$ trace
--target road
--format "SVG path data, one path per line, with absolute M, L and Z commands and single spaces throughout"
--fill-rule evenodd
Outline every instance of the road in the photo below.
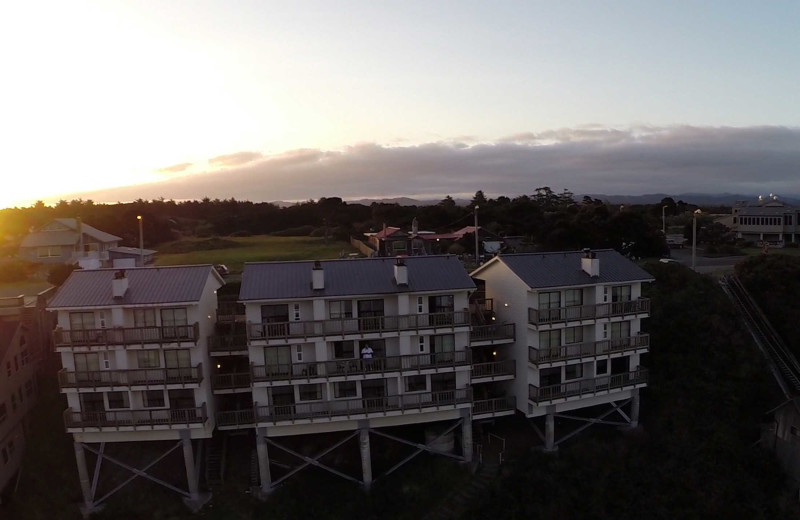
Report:
M 700 249 L 696 257 L 696 272 L 701 273 L 710 273 L 726 271 L 731 271 L 736 263 L 749 257 L 745 255 L 739 256 L 713 257 L 705 257 L 700 255 Z M 684 248 L 682 249 L 671 249 L 671 258 L 691 268 L 691 248 Z

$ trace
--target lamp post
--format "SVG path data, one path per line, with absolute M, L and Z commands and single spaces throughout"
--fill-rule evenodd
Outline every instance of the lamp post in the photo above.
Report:
M 693 223 L 692 246 L 692 260 L 691 265 L 693 270 L 695 270 L 696 264 L 696 249 L 697 227 L 697 216 L 702 213 L 700 209 L 696 209 L 693 214 Z
M 665 229 L 666 231 L 665 220 L 665 211 L 667 207 L 665 204 L 663 207 L 662 205 L 662 234 L 666 235 Z
M 144 267 L 143 239 L 143 229 L 142 216 L 137 214 L 138 225 L 139 229 L 139 237 L 140 259 L 140 267 Z
M 475 239 L 475 246 L 476 268 L 480 265 L 479 245 L 478 230 L 478 212 L 479 206 L 475 204 L 474 209 L 474 217 Z

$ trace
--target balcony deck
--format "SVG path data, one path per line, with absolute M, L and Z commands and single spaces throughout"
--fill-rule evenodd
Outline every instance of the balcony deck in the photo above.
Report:
M 162 368 L 111 370 L 81 371 L 69 371 L 62 368 L 58 373 L 59 386 L 62 392 L 66 389 L 73 389 L 95 391 L 111 391 L 116 389 L 123 390 L 133 387 L 160 388 L 170 387 L 175 388 L 197 388 L 203 379 L 202 363 L 194 367 Z
M 473 420 L 478 420 L 501 416 L 512 415 L 516 412 L 516 396 L 504 396 L 504 397 L 482 400 L 477 400 L 473 402 L 472 413 Z
M 159 345 L 191 342 L 190 343 L 196 344 L 198 340 L 199 324 L 196 322 L 190 325 L 168 326 L 134 327 L 120 327 L 93 329 L 71 330 L 56 328 L 53 332 L 53 340 L 56 348 L 95 347 L 123 346 L 125 347 L 155 344 Z
M 645 386 L 648 380 L 648 371 L 644 367 L 630 372 L 573 381 L 548 386 L 540 387 L 529 385 L 529 401 L 537 405 L 549 404 L 571 400 L 576 400 L 597 395 L 604 395 L 616 391 L 626 390 Z
M 639 334 L 634 336 L 567 345 L 548 349 L 536 349 L 529 346 L 529 362 L 543 368 L 559 362 L 565 362 L 571 360 L 597 357 L 633 351 L 648 351 L 650 343 L 649 334 Z
M 390 316 L 381 316 L 311 321 L 300 321 L 269 323 L 250 323 L 248 327 L 248 337 L 251 341 L 268 340 L 286 340 L 302 338 L 304 339 L 329 336 L 340 338 L 352 337 L 357 338 L 369 334 L 377 334 L 398 333 L 402 331 L 417 331 L 429 329 L 453 330 L 458 327 L 468 327 L 470 323 L 470 316 L 468 311 Z
M 510 323 L 496 324 L 492 323 L 487 325 L 473 325 L 470 332 L 470 346 L 478 346 L 511 343 L 515 342 L 515 323 Z
M 152 409 L 124 410 L 89 412 L 77 412 L 69 408 L 64 411 L 63 418 L 67 432 L 92 431 L 131 431 L 165 429 L 181 429 L 204 424 L 207 420 L 206 407 L 205 403 L 199 407 L 184 409 Z
M 535 326 L 560 323 L 592 321 L 603 318 L 643 315 L 649 314 L 650 308 L 650 298 L 639 298 L 637 300 L 565 307 L 550 309 L 542 309 L 528 308 L 528 324 Z
M 471 370 L 471 383 L 481 383 L 493 381 L 507 380 L 514 379 L 516 375 L 516 365 L 514 359 L 507 359 L 491 362 L 473 364 Z
M 208 337 L 208 345 L 210 356 L 247 355 L 248 347 L 248 339 L 246 334 L 224 335 L 212 335 Z
M 361 379 L 369 375 L 377 375 L 383 377 L 388 374 L 435 372 L 449 372 L 463 366 L 469 366 L 472 354 L 466 349 L 457 351 L 366 359 L 344 359 L 316 362 L 264 365 L 252 365 L 251 370 L 253 383 L 263 383 L 282 382 L 296 380 L 300 381 Z
M 212 383 L 212 387 L 215 394 L 246 392 L 251 392 L 252 378 L 251 372 L 246 372 L 224 373 L 213 374 L 211 379 Z

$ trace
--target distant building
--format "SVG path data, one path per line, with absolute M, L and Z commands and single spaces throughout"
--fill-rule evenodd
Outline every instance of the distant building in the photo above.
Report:
M 732 227 L 737 239 L 769 244 L 774 246 L 781 247 L 787 242 L 796 243 L 800 237 L 800 208 L 794 207 L 779 200 L 774 195 L 767 198 L 760 197 L 757 202 L 740 201 L 735 204 L 732 210 Z
M 94 268 L 109 265 L 109 249 L 117 247 L 122 238 L 99 230 L 74 218 L 57 218 L 33 232 L 28 234 L 23 240 L 19 249 L 19 257 L 24 260 L 42 264 L 68 264 L 81 263 L 83 267 Z
M 409 256 L 415 256 L 448 253 L 450 246 L 465 239 L 471 238 L 469 246 L 466 250 L 474 254 L 474 242 L 475 226 L 466 226 L 452 232 L 438 233 L 427 231 L 419 231 L 415 220 L 409 233 L 397 227 L 385 227 L 380 232 L 369 234 L 368 239 L 377 256 L 388 257 L 400 255 Z M 505 239 L 479 225 L 478 230 L 479 246 L 482 254 L 491 256 L 510 246 Z M 519 237 L 511 237 L 515 245 L 519 243 Z
M 112 247 L 108 249 L 109 255 L 109 259 L 113 267 L 123 268 L 134 267 L 144 267 L 153 264 L 157 251 L 148 249 L 142 249 L 124 246 Z

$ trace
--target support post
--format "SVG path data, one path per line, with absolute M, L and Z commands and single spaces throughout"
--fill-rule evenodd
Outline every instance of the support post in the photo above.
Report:
M 83 497 L 83 504 L 80 509 L 85 519 L 96 510 L 94 506 L 93 495 L 91 489 L 91 482 L 89 476 L 83 444 L 79 442 L 74 442 L 74 448 L 81 489 Z
M 632 390 L 632 394 L 630 414 L 630 428 L 637 428 L 639 420 L 640 396 L 640 390 L 637 388 Z
M 184 458 L 189 496 L 184 499 L 184 503 L 195 513 L 199 511 L 202 507 L 210 498 L 210 494 L 200 495 L 196 469 L 194 459 L 191 435 L 190 430 L 181 430 L 180 434 Z
M 266 439 L 266 428 L 261 427 L 256 429 L 256 442 L 260 482 L 260 486 L 257 494 L 260 499 L 264 500 L 272 490 L 272 483 L 269 463 L 268 446 Z
M 462 454 L 465 463 L 472 463 L 473 453 L 472 418 L 470 408 L 464 408 L 461 410 L 462 420 L 461 431 L 462 450 Z
M 547 408 L 547 413 L 545 419 L 545 451 L 551 452 L 557 450 L 555 443 L 555 427 L 554 423 L 555 415 L 555 407 L 551 406 Z
M 362 478 L 363 486 L 366 490 L 370 489 L 372 481 L 371 455 L 369 433 L 369 423 L 368 419 L 363 421 L 359 421 L 359 442 L 362 467 Z

